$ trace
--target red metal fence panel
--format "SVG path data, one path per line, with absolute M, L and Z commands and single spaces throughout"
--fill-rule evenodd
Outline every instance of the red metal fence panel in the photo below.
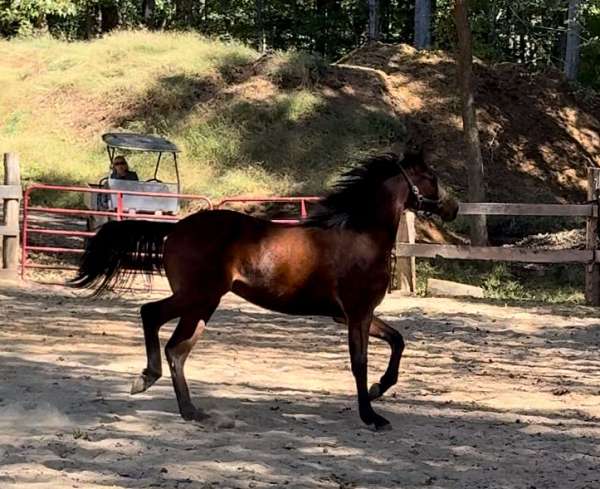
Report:
M 320 197 L 245 197 L 225 198 L 214 204 L 209 197 L 192 194 L 177 194 L 94 188 L 88 187 L 35 184 L 28 187 L 24 194 L 23 211 L 21 275 L 25 280 L 27 269 L 76 270 L 76 267 L 65 264 L 43 264 L 31 259 L 31 252 L 50 254 L 62 253 L 75 255 L 83 253 L 84 246 L 66 246 L 62 244 L 54 247 L 43 241 L 31 243 L 31 235 L 37 235 L 67 239 L 75 238 L 84 245 L 82 238 L 87 238 L 95 235 L 95 231 L 75 229 L 67 229 L 63 227 L 49 227 L 31 216 L 39 215 L 80 218 L 88 219 L 90 216 L 110 218 L 117 220 L 128 219 L 147 219 L 167 221 L 177 221 L 185 215 L 151 214 L 131 212 L 123 208 L 123 195 L 176 198 L 188 202 L 201 202 L 205 209 L 220 209 L 231 205 L 255 203 L 257 204 L 274 203 L 298 205 L 298 218 L 284 219 L 273 219 L 273 222 L 288 223 L 296 223 L 308 216 L 308 204 L 318 201 Z M 87 208 L 73 208 L 38 206 L 31 205 L 31 194 L 40 190 L 56 192 L 65 192 L 97 195 L 110 194 L 117 196 L 117 207 L 113 210 L 94 210 Z M 63 220 L 58 226 L 67 224 Z

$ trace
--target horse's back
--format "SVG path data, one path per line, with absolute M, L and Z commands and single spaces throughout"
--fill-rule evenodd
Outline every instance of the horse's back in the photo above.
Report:
M 329 251 L 332 240 L 326 239 L 321 231 L 300 226 L 276 224 L 269 221 L 229 210 L 215 210 L 196 213 L 180 221 L 172 233 L 168 236 L 165 248 L 165 267 L 168 278 L 174 291 L 210 287 L 227 289 L 254 303 L 267 308 L 289 312 L 301 313 L 305 304 L 312 303 L 310 314 L 334 312 L 335 265 Z

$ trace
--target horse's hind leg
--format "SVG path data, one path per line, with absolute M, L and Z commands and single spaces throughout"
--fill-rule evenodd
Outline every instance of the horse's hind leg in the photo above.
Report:
M 168 361 L 171 373 L 172 380 L 178 403 L 180 414 L 186 420 L 194 420 L 199 421 L 209 417 L 204 411 L 195 407 L 192 403 L 184 373 L 184 366 L 187 358 L 191 350 L 204 330 L 206 323 L 218 305 L 218 300 L 200 309 L 195 309 L 182 316 L 172 336 L 166 346 L 165 351 Z
M 162 375 L 161 357 L 159 337 L 159 330 L 165 323 L 180 315 L 175 298 L 172 296 L 166 299 L 142 305 L 140 313 L 142 320 L 147 358 L 147 367 L 143 371 L 133 382 L 131 388 L 131 394 L 135 394 L 143 392 L 155 383 Z
M 369 335 L 386 341 L 391 346 L 391 353 L 388 366 L 379 383 L 374 383 L 369 390 L 369 396 L 371 400 L 377 399 L 381 396 L 392 386 L 397 382 L 400 361 L 404 348 L 404 341 L 402 335 L 393 328 L 380 319 L 374 316 L 369 328 Z

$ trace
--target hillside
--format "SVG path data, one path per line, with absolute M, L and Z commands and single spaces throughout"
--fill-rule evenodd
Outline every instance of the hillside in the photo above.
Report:
M 0 42 L 0 82 L 5 89 L 0 92 L 0 150 L 20 152 L 26 181 L 81 183 L 98 180 L 106 170 L 107 160 L 100 138 L 102 132 L 115 129 L 158 132 L 176 141 L 183 148 L 182 169 L 185 190 L 214 196 L 238 194 L 321 194 L 339 171 L 367 153 L 381 151 L 407 139 L 424 144 L 435 167 L 459 196 L 465 187 L 459 104 L 455 88 L 455 67 L 452 57 L 440 52 L 418 53 L 408 46 L 375 44 L 355 50 L 335 65 L 325 66 L 317 58 L 298 53 L 276 53 L 264 56 L 238 44 L 209 41 L 192 34 L 163 34 L 143 32 L 121 32 L 90 43 L 68 43 L 47 39 Z M 596 95 L 574 91 L 557 73 L 531 74 L 514 65 L 492 66 L 476 63 L 477 97 L 489 200 L 496 201 L 561 202 L 584 200 L 585 166 L 600 164 L 600 100 Z M 135 160 L 135 167 L 143 172 L 145 163 Z
M 366 100 L 363 91 L 371 93 L 374 87 L 352 72 L 347 85 L 335 87 L 319 83 L 322 77 L 329 78 L 328 69 L 316 58 L 291 52 L 260 59 L 258 53 L 238 44 L 209 41 L 193 34 L 164 34 L 141 32 L 121 32 L 91 43 L 66 43 L 48 39 L 0 42 L 0 82 L 5 89 L 0 92 L 0 150 L 20 152 L 26 181 L 81 183 L 97 181 L 107 170 L 107 157 L 99 135 L 114 129 L 160 133 L 176 141 L 183 148 L 182 169 L 184 191 L 211 195 L 316 193 L 339 172 L 341 166 L 372 151 L 380 151 L 404 134 L 403 121 L 394 114 L 384 96 Z M 143 176 L 145 163 L 135 160 L 134 164 Z

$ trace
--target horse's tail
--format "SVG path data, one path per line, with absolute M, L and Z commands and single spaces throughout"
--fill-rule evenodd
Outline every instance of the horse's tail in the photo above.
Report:
M 175 223 L 138 220 L 126 220 L 124 221 L 110 221 L 101 227 L 97 234 L 89 240 L 79 266 L 77 276 L 70 281 L 70 285 L 80 288 L 95 287 L 95 296 L 118 287 L 128 287 L 135 273 L 140 271 L 151 279 L 152 272 L 162 270 L 164 239 L 172 230 Z

